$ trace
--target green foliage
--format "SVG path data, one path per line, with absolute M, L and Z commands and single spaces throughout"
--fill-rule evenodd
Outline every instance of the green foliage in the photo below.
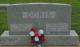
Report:
M 0 10 L 0 34 L 5 30 L 7 30 L 7 18 L 6 11 L 2 10 Z

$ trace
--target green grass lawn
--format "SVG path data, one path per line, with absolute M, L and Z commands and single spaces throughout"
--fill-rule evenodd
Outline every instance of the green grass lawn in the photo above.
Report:
M 76 30 L 76 31 L 80 36 L 80 1 L 78 0 L 0 0 L 0 3 L 11 3 L 9 4 L 18 3 L 25 3 L 38 2 L 44 2 L 57 3 L 62 3 L 71 4 L 72 6 L 72 18 L 71 21 L 72 19 L 71 25 L 72 23 L 71 27 L 72 25 L 72 29 Z M 0 10 L 0 30 L 1 32 L 0 33 L 2 33 L 2 31 L 8 29 L 7 26 L 7 16 L 6 11 L 2 10 Z
M 2 10 L 0 10 L 0 34 L 5 30 L 7 30 L 7 16 L 6 11 Z

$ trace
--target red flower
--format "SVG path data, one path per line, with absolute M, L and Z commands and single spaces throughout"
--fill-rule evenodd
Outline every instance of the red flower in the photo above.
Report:
M 37 31 L 34 36 L 37 37 L 39 37 L 39 33 Z
M 31 31 L 36 32 L 36 28 L 33 26 L 31 29 Z
M 35 44 L 35 40 L 31 40 L 31 43 L 34 44 Z
M 44 37 L 42 37 L 41 40 L 42 43 L 46 41 L 46 38 Z

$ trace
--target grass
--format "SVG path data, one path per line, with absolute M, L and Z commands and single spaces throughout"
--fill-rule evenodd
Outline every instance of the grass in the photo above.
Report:
M 11 3 L 9 4 L 18 3 L 25 3 L 38 2 L 44 2 L 57 3 L 62 3 L 71 4 L 72 6 L 72 20 L 71 18 L 72 22 L 71 21 L 72 26 L 71 24 L 72 29 L 77 30 L 75 31 L 79 34 L 77 35 L 80 35 L 80 0 L 0 0 L 0 3 Z M 7 20 L 6 11 L 0 10 L 0 28 L 1 32 L 0 33 L 2 33 L 2 31 L 8 29 L 7 26 L 7 22 L 6 18 Z
M 7 18 L 6 11 L 2 10 L 0 10 L 0 34 L 5 30 L 7 30 Z

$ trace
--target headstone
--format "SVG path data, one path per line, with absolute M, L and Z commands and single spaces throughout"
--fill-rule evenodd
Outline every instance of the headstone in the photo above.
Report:
M 8 25 L 9 31 L 3 33 L 0 38 L 0 45 L 20 45 L 22 44 L 31 45 L 30 41 L 30 37 L 29 34 L 30 30 L 33 25 L 38 29 L 36 30 L 43 29 L 45 31 L 45 33 L 44 31 L 46 38 L 46 42 L 42 45 L 70 45 L 74 46 L 73 45 L 77 46 L 79 41 L 77 33 L 73 30 L 71 30 L 71 5 L 67 4 L 51 3 L 28 3 L 24 4 L 12 4 L 8 6 L 7 5 L 8 20 Z
M 52 3 L 54 4 L 20 4 L 22 5 L 18 4 L 12 5 L 8 7 L 8 15 L 9 13 L 8 17 L 9 27 L 10 34 L 17 35 L 24 35 L 28 34 L 29 30 L 31 29 L 32 25 L 36 26 L 37 30 L 40 28 L 44 29 L 45 30 L 45 34 L 46 34 L 50 35 L 48 34 L 55 35 L 56 34 L 61 35 L 65 35 L 70 33 L 71 27 L 71 5 L 62 4 L 64 5 L 60 4 L 56 4 Z

